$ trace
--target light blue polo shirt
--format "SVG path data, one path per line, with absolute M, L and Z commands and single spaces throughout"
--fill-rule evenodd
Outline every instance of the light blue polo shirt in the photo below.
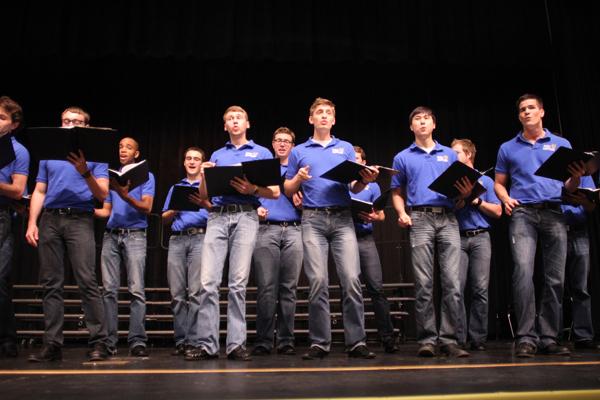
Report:
M 414 143 L 396 155 L 393 161 L 393 168 L 401 172 L 392 177 L 391 184 L 391 189 L 400 188 L 405 188 L 407 197 L 406 202 L 406 206 L 436 206 L 450 208 L 454 207 L 453 201 L 445 196 L 429 189 L 428 186 L 436 179 L 455 161 L 457 161 L 457 155 L 451 148 L 441 145 L 436 141 L 435 146 L 429 154 Z
M 107 228 L 111 229 L 118 228 L 148 228 L 146 215 L 135 208 L 120 197 L 116 191 L 110 190 L 109 195 L 105 201 L 107 203 L 112 203 L 112 209 L 110 217 L 107 223 Z M 148 195 L 154 197 L 155 193 L 155 179 L 152 173 L 149 173 L 149 179 L 143 184 L 138 186 L 128 193 L 130 196 L 140 201 L 144 195 Z
M 288 168 L 285 179 L 293 179 L 299 169 L 308 165 L 310 166 L 309 174 L 313 177 L 301 183 L 301 187 L 303 195 L 303 205 L 307 207 L 331 207 L 335 206 L 344 207 L 350 207 L 350 196 L 348 192 L 348 185 L 319 177 L 324 173 L 346 160 L 355 161 L 355 150 L 349 142 L 343 141 L 332 136 L 330 143 L 325 147 L 309 138 L 306 142 L 294 147 L 291 151 L 288 161 Z
M 561 146 L 571 148 L 569 141 L 544 129 L 545 136 L 537 140 L 534 145 L 523 139 L 523 131 L 519 132 L 516 137 L 502 144 L 498 152 L 496 168 L 496 173 L 506 174 L 510 179 L 509 196 L 523 204 L 546 202 L 561 202 L 561 190 L 565 183 L 559 181 L 534 175 L 535 171 Z
M 568 204 L 563 204 L 562 207 L 563 213 L 565 216 L 566 222 L 569 226 L 573 226 L 582 227 L 586 225 L 588 216 L 586 212 L 582 206 L 576 206 Z M 595 189 L 594 180 L 589 176 L 582 176 L 579 187 L 582 188 Z
M 491 225 L 491 219 L 487 216 L 476 207 L 472 205 L 465 205 L 467 206 L 455 211 L 459 225 L 459 229 L 462 230 L 488 229 Z M 479 183 L 487 190 L 479 197 L 486 202 L 496 204 L 501 204 L 495 193 L 494 188 L 494 181 L 489 177 L 484 175 L 479 179 Z
M 74 166 L 67 161 L 57 160 L 42 160 L 39 164 L 39 169 L 36 181 L 47 184 L 47 189 L 43 207 L 48 208 L 75 208 L 84 210 L 93 211 L 94 207 L 94 198 L 84 178 L 79 174 Z M 96 178 L 104 178 L 108 179 L 108 165 L 104 163 L 87 162 L 87 166 L 92 175 Z
M 380 188 L 378 184 L 374 182 L 367 185 L 361 192 L 354 194 L 356 193 L 349 192 L 351 198 L 373 203 L 381 194 Z M 359 234 L 367 234 L 373 232 L 373 223 L 369 223 L 359 222 L 355 221 L 355 231 Z
M 243 162 L 265 159 L 271 159 L 274 157 L 267 148 L 256 144 L 251 140 L 245 144 L 237 148 L 229 141 L 220 149 L 214 152 L 211 156 L 210 161 L 216 164 L 216 166 L 230 166 L 239 165 Z M 261 205 L 258 198 L 252 195 L 246 195 L 239 194 L 235 195 L 219 196 L 212 197 L 211 201 L 214 206 L 221 206 L 229 204 L 251 204 L 257 206 Z
M 172 221 L 171 228 L 172 231 L 180 231 L 188 228 L 197 227 L 206 227 L 207 223 L 208 213 L 206 209 L 202 208 L 198 211 L 180 211 L 177 213 Z M 198 188 L 200 181 L 190 182 L 185 178 L 175 185 L 178 185 Z M 173 191 L 173 186 L 169 189 L 163 208 L 163 212 L 167 211 Z
M 15 159 L 4 167 L 0 169 L 0 182 L 11 184 L 12 182 L 12 175 L 16 174 L 28 176 L 29 172 L 29 166 L 30 158 L 28 150 L 13 137 L 11 139 L 15 155 Z M 0 195 L 0 205 L 5 205 L 11 203 L 13 200 L 7 197 Z
M 261 206 L 268 210 L 267 221 L 276 221 L 280 222 L 287 221 L 300 221 L 301 217 L 300 211 L 294 207 L 292 200 L 284 195 L 282 188 L 280 197 L 275 200 L 271 199 L 259 198 Z M 281 176 L 285 176 L 288 166 L 286 165 L 280 165 Z

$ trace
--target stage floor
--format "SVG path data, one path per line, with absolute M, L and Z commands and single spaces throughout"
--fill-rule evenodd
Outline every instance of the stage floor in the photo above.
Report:
M 322 360 L 304 361 L 300 356 L 306 347 L 299 348 L 296 356 L 275 355 L 255 358 L 249 362 L 228 361 L 223 355 L 217 360 L 190 362 L 170 355 L 172 348 L 152 348 L 149 359 L 135 359 L 127 356 L 127 348 L 119 348 L 119 355 L 104 363 L 87 363 L 85 355 L 86 348 L 69 346 L 64 349 L 62 362 L 39 364 L 28 363 L 26 357 L 34 349 L 22 349 L 17 359 L 0 359 L 0 396 L 3 400 L 37 398 L 104 400 L 113 398 L 126 399 L 250 399 L 375 397 L 434 396 L 432 398 L 471 399 L 494 398 L 551 399 L 600 398 L 600 352 L 575 352 L 569 357 L 537 355 L 534 359 L 518 359 L 512 356 L 512 344 L 507 342 L 491 342 L 486 352 L 473 352 L 469 359 L 452 359 L 441 357 L 426 359 L 416 357 L 417 343 L 402 344 L 397 354 L 387 354 L 372 344 L 371 349 L 377 353 L 377 358 L 370 360 L 349 359 L 341 347 L 334 347 L 329 356 Z

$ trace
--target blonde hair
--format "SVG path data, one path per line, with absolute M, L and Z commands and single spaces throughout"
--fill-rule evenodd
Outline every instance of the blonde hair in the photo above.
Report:
M 468 152 L 469 154 L 469 158 L 472 163 L 474 163 L 475 159 L 476 151 L 476 147 L 474 143 L 470 140 L 468 139 L 454 139 L 451 144 L 451 148 L 458 144 L 462 146 L 464 152 Z
M 335 107 L 334 103 L 330 100 L 323 98 L 319 97 L 315 99 L 310 107 L 309 111 L 309 115 L 312 116 L 313 113 L 318 106 L 325 105 L 331 107 L 333 111 L 333 115 L 335 116 Z
M 244 114 L 247 121 L 249 120 L 248 115 L 248 114 L 245 109 L 244 110 L 241 106 L 233 105 L 226 109 L 223 115 L 223 120 L 225 123 L 226 119 L 226 115 L 231 112 L 240 112 Z

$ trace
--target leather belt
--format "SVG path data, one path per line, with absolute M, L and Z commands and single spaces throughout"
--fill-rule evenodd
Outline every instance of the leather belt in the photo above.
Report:
M 488 232 L 488 229 L 475 229 L 473 230 L 466 230 L 460 231 L 460 235 L 466 237 L 473 237 L 485 232 Z
M 186 235 L 190 235 L 203 234 L 207 231 L 205 227 L 189 227 L 191 228 L 187 228 L 180 231 L 172 231 L 171 234 L 174 235 L 180 235 L 178 236 Z
M 92 210 L 81 209 L 77 208 L 45 208 L 44 211 L 55 215 L 71 215 L 90 214 L 88 215 L 94 214 Z
M 445 214 L 450 212 L 450 210 L 444 207 L 438 206 L 410 206 L 412 207 L 408 207 L 409 211 L 413 211 L 430 213 L 439 214 Z
M 144 232 L 147 230 L 144 228 L 107 228 L 106 231 L 107 233 L 116 234 L 127 234 L 135 232 Z
M 351 209 L 348 207 L 339 206 L 321 207 L 310 207 L 306 206 L 302 209 L 318 211 L 333 212 L 341 212 L 346 211 Z
M 250 204 L 226 204 L 228 205 L 219 206 L 215 206 L 210 209 L 211 212 L 214 212 L 225 213 L 223 212 L 232 213 L 250 211 L 256 210 L 257 206 Z
M 291 226 L 299 226 L 301 225 L 301 221 L 294 220 L 296 221 L 260 221 L 261 226 L 262 225 L 272 225 L 284 227 Z
M 561 211 L 561 205 L 560 203 L 552 202 L 543 202 L 539 203 L 531 203 L 519 204 L 518 206 L 527 208 L 540 209 L 548 209 L 556 211 Z

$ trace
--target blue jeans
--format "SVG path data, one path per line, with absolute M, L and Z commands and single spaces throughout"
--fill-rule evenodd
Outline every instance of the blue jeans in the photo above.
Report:
M 460 237 L 458 225 L 455 215 L 451 213 L 440 214 L 417 211 L 410 212 L 412 223 L 409 233 L 411 249 L 411 258 L 414 272 L 415 286 L 415 313 L 417 337 L 419 344 L 430 344 L 435 345 L 438 341 L 442 344 L 457 344 L 456 332 L 458 325 L 462 301 L 459 279 L 460 249 Z M 440 283 L 442 294 L 440 315 L 441 321 L 438 333 L 433 297 L 434 281 L 434 253 L 437 245 L 440 275 Z
M 460 308 L 460 322 L 457 326 L 457 339 L 459 344 L 466 344 L 467 338 L 473 343 L 485 343 L 487 339 L 488 327 L 488 291 L 490 276 L 491 248 L 490 234 L 485 232 L 472 237 L 461 236 L 461 259 L 459 272 L 460 288 L 464 300 Z M 468 284 L 470 295 L 470 310 L 468 320 L 466 313 L 466 306 L 467 300 L 463 295 Z
M 145 329 L 146 302 L 144 284 L 147 242 L 145 231 L 125 233 L 104 233 L 101 257 L 101 268 L 104 291 L 103 296 L 108 337 L 107 345 L 112 348 L 116 347 L 118 340 L 118 292 L 120 284 L 120 270 L 121 262 L 124 262 L 127 274 L 127 281 L 128 291 L 131 298 L 130 305 L 130 313 L 128 337 L 128 344 L 130 348 L 139 345 L 145 346 L 147 341 Z
M 61 347 L 63 343 L 64 302 L 63 298 L 64 270 L 65 254 L 69 257 L 75 278 L 80 292 L 86 325 L 90 335 L 89 344 L 104 343 L 107 338 L 104 307 L 100 290 L 97 283 L 95 265 L 96 252 L 95 245 L 93 216 L 89 214 L 59 215 L 44 211 L 40 220 L 38 249 L 40 268 L 40 282 L 44 289 L 43 305 L 45 324 L 44 343 Z
M 304 254 L 304 270 L 309 283 L 309 338 L 312 346 L 319 347 L 326 351 L 330 351 L 331 341 L 331 324 L 328 287 L 329 283 L 328 272 L 328 254 L 331 249 L 342 291 L 342 308 L 345 338 L 345 345 L 351 348 L 366 342 L 366 336 L 364 328 L 364 310 L 360 279 L 360 268 L 357 241 L 351 214 L 349 210 L 333 212 L 304 209 L 302 217 L 302 230 Z
M 0 345 L 7 344 L 16 344 L 17 339 L 16 334 L 16 324 L 12 299 L 10 279 L 11 275 L 13 248 L 14 239 L 11 230 L 11 218 L 10 213 L 6 210 L 0 210 Z
M 296 306 L 296 289 L 302 266 L 303 252 L 301 226 L 260 225 L 253 257 L 255 278 L 257 285 L 257 318 L 256 322 L 257 336 L 255 345 L 271 350 L 274 342 L 274 331 L 277 323 L 277 344 L 279 348 L 288 345 L 294 346 L 294 321 Z
M 383 292 L 383 287 L 382 268 L 378 252 L 372 234 L 370 233 L 363 236 L 357 236 L 360 264 L 362 279 L 365 281 L 367 293 L 370 297 L 372 302 L 379 335 L 382 342 L 387 342 L 393 339 L 394 329 L 390 314 L 390 306 L 388 301 Z
M 566 266 L 568 276 L 567 280 L 572 300 L 572 314 L 573 326 L 572 330 L 575 341 L 592 340 L 594 335 L 591 312 L 591 300 L 588 290 L 588 277 L 590 269 L 590 253 L 588 233 L 586 229 L 568 230 L 567 262 Z
M 515 314 L 517 322 L 516 342 L 521 343 L 526 342 L 534 346 L 544 347 L 556 343 L 559 331 L 562 311 L 562 304 L 565 264 L 566 260 L 567 238 L 566 226 L 562 212 L 548 209 L 535 209 L 521 206 L 514 209 L 509 223 L 509 237 L 514 265 L 514 269 L 512 278 Z M 535 264 L 535 256 L 538 237 L 542 245 L 543 272 L 544 280 L 542 294 L 542 298 L 536 303 L 533 276 Z M 536 317 L 536 304 L 538 308 Z
M 246 287 L 248 282 L 252 257 L 258 229 L 258 217 L 255 210 L 239 212 L 211 212 L 208 219 L 207 230 L 202 257 L 202 267 L 199 281 L 190 282 L 191 292 L 199 291 L 199 300 L 200 306 L 198 311 L 199 333 L 197 344 L 213 355 L 219 353 L 219 325 L 220 321 L 219 298 L 219 289 L 227 255 L 229 254 L 227 323 L 226 354 L 238 347 L 245 348 L 247 334 L 246 323 Z
M 186 344 L 193 345 L 199 334 L 198 308 L 200 304 L 199 299 L 199 291 L 192 287 L 200 281 L 201 261 L 205 234 L 184 235 L 174 235 L 170 236 L 167 263 L 167 278 L 172 299 L 171 303 L 174 320 L 174 338 L 176 346 Z

